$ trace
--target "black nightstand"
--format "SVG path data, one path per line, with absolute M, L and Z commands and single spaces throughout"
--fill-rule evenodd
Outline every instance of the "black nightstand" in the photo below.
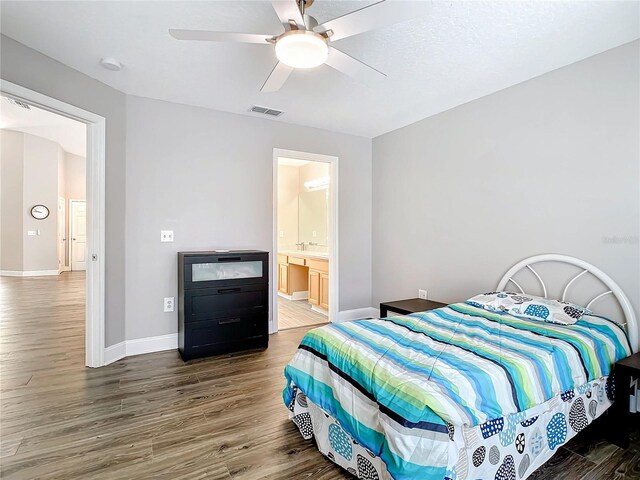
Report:
M 447 304 L 433 301 L 416 298 L 396 301 L 386 302 L 380 304 L 380 317 L 384 318 L 388 316 L 388 311 L 390 310 L 399 314 L 405 315 L 407 314 L 431 310 L 447 306 Z
M 636 378 L 640 378 L 640 353 L 636 353 L 621 360 L 615 364 L 613 372 L 615 381 L 615 401 L 611 409 L 614 416 L 614 421 L 610 423 L 615 430 L 611 432 L 610 436 L 611 442 L 622 448 L 626 449 L 629 445 L 629 431 L 630 425 L 634 423 L 630 415 L 639 415 L 630 413 L 629 408 L 630 382 L 631 377 Z

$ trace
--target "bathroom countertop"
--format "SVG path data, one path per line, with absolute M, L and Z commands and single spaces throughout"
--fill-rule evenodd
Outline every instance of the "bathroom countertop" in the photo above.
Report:
M 298 257 L 316 259 L 328 260 L 328 252 L 310 251 L 288 250 L 281 250 L 277 254 Z

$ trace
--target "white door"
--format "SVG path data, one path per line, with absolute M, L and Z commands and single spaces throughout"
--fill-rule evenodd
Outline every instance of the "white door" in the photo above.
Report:
M 59 273 L 65 269 L 66 263 L 66 238 L 65 234 L 66 228 L 66 203 L 64 197 L 58 197 L 58 208 L 57 227 L 58 261 L 58 269 Z
M 71 271 L 86 270 L 86 201 L 70 200 L 71 221 L 70 225 L 71 241 Z

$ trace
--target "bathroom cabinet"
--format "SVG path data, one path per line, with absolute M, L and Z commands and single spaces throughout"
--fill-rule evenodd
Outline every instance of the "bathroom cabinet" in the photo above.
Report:
M 290 255 L 278 254 L 278 291 L 294 300 L 301 300 L 306 298 L 311 305 L 325 310 L 329 310 L 329 260 L 321 257 L 316 257 L 306 252 L 297 252 Z
M 308 300 L 310 304 L 328 310 L 329 306 L 329 282 L 328 267 L 329 265 L 327 260 L 309 259 L 307 265 L 309 269 L 309 291 Z

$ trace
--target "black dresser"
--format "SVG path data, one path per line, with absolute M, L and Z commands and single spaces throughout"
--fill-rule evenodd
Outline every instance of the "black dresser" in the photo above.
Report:
M 268 252 L 247 250 L 223 252 L 178 252 L 178 306 L 179 318 L 178 335 L 180 353 L 184 361 L 196 358 L 254 348 L 266 348 L 268 344 L 268 295 L 269 260 Z

